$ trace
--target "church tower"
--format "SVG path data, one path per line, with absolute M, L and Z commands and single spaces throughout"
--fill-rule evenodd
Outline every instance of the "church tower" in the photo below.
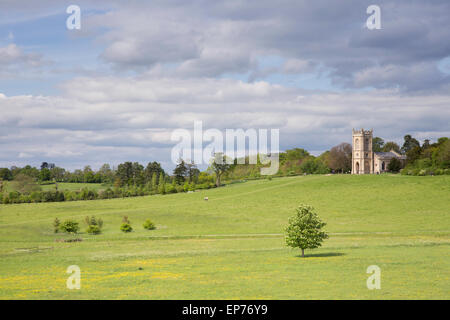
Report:
M 363 130 L 365 129 L 358 130 L 352 129 L 352 174 L 372 174 L 374 171 L 373 163 L 372 138 L 373 130 Z

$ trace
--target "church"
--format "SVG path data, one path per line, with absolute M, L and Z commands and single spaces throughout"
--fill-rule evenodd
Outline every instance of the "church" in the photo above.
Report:
M 407 160 L 405 156 L 400 154 L 393 150 L 386 152 L 373 152 L 372 148 L 373 130 L 363 130 L 365 129 L 358 130 L 352 129 L 352 174 L 379 174 L 387 171 L 388 163 L 394 158 L 404 161 Z

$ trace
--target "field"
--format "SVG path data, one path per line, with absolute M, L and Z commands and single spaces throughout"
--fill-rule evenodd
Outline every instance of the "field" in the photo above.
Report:
M 99 191 L 107 189 L 109 185 L 105 185 L 100 183 L 68 183 L 58 182 L 58 191 L 78 191 L 84 188 L 86 188 L 90 190 L 94 190 Z M 14 181 L 10 182 L 5 182 L 4 188 L 6 192 L 10 192 L 16 190 L 17 190 L 16 185 Z M 38 186 L 44 191 L 55 190 L 55 183 L 50 184 L 44 184 Z
M 348 175 L 321 176 L 317 175 L 253 181 L 192 193 L 105 200 L 9 205 L 0 205 L 0 299 L 448 299 L 450 290 L 450 176 L 420 177 L 393 175 L 352 176 Z M 300 203 L 313 205 L 322 219 L 326 221 L 330 237 L 320 249 L 306 251 L 307 256 L 301 259 L 299 251 L 286 247 L 283 232 L 289 218 Z M 54 240 L 73 236 L 52 233 L 52 222 L 56 216 L 61 220 L 73 218 L 80 222 L 82 242 L 63 243 Z M 85 234 L 83 220 L 86 215 L 94 215 L 104 220 L 103 234 L 97 236 Z M 368 290 L 366 270 L 371 264 L 381 267 L 381 290 Z M 66 289 L 68 265 L 78 265 L 81 270 L 81 290 Z M 134 232 L 123 234 L 119 229 L 123 215 L 129 216 Z M 141 224 L 149 217 L 157 224 L 157 230 L 148 231 Z M 207 195 L 210 201 L 202 200 Z
M 72 191 L 78 191 L 84 188 L 86 188 L 90 190 L 94 190 L 99 191 L 108 188 L 108 187 L 109 186 L 98 183 L 63 183 L 59 182 L 57 183 L 58 187 L 58 190 L 63 191 L 67 190 Z M 48 185 L 41 185 L 42 190 L 44 191 L 51 190 L 55 190 L 55 184 L 50 184 Z

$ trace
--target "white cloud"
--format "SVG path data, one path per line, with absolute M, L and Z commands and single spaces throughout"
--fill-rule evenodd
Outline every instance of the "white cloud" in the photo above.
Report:
M 103 161 L 114 164 L 127 160 L 169 162 L 172 143 L 169 136 L 175 128 L 192 129 L 194 120 L 202 120 L 205 128 L 217 128 L 221 130 L 228 128 L 280 128 L 281 148 L 300 147 L 315 150 L 324 150 L 343 141 L 350 141 L 351 128 L 370 127 L 375 129 L 375 134 L 389 140 L 399 140 L 405 133 L 416 134 L 426 132 L 431 138 L 443 135 L 450 135 L 448 124 L 450 118 L 449 99 L 448 95 L 403 96 L 392 90 L 376 90 L 371 92 L 315 94 L 302 90 L 274 85 L 264 82 L 248 83 L 227 79 L 165 79 L 161 80 L 132 78 L 126 79 L 109 77 L 105 78 L 77 79 L 64 84 L 64 96 L 24 96 L 4 97 L 0 99 L 0 107 L 2 111 L 0 137 L 3 152 L 0 159 L 0 165 L 10 163 L 16 154 L 22 153 L 22 160 L 39 162 L 45 160 L 73 167 L 80 163 L 95 165 Z M 33 157 L 24 159 L 25 154 Z

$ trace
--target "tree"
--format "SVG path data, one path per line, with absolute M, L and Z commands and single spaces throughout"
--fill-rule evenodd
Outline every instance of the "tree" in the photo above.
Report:
M 412 149 L 416 147 L 420 148 L 420 144 L 419 141 L 414 138 L 413 139 L 411 135 L 405 135 L 404 138 L 404 143 L 401 149 L 404 154 L 406 154 Z
M 372 148 L 373 152 L 381 152 L 383 148 L 384 144 L 384 140 L 382 138 L 378 137 L 374 137 L 372 140 Z
M 119 165 L 117 169 L 117 176 L 120 180 L 121 187 L 122 186 L 127 185 L 131 185 L 132 183 L 133 171 L 133 164 L 130 162 L 126 162 L 124 163 Z
M 185 181 L 185 177 L 187 174 L 188 169 L 184 160 L 180 159 L 179 162 L 175 168 L 173 172 L 175 179 L 174 177 L 176 184 L 182 185 Z
M 42 162 L 41 167 L 40 166 L 41 170 L 45 168 L 49 169 L 47 168 L 49 168 L 49 164 L 46 162 Z
M 421 157 L 421 151 L 422 151 L 420 146 L 414 146 L 406 152 L 407 162 L 408 163 L 413 163 Z
M 161 194 L 165 194 L 165 177 L 163 173 L 164 172 L 161 172 L 159 178 L 158 192 Z
M 400 160 L 396 158 L 392 158 L 387 167 L 387 170 L 391 172 L 399 172 L 402 167 L 402 164 Z
M 389 151 L 393 150 L 398 153 L 402 153 L 401 152 L 400 146 L 396 143 L 392 141 L 386 142 L 382 149 L 383 152 L 391 152 Z
M 192 160 L 191 163 L 187 163 L 186 165 L 187 169 L 187 175 L 189 179 L 189 183 L 193 182 L 196 183 L 198 182 L 198 177 L 200 173 L 200 171 L 197 167 L 195 163 Z
M 156 172 L 154 173 L 153 174 L 151 182 L 151 186 L 153 191 L 157 191 L 158 183 L 158 176 Z
M 328 161 L 330 168 L 336 171 L 347 172 L 351 170 L 352 148 L 350 144 L 346 143 L 341 143 L 330 150 Z
M 98 172 L 100 174 L 101 178 L 101 182 L 103 182 L 112 183 L 114 180 L 114 174 L 109 164 L 106 163 L 102 165 Z
M 221 176 L 225 173 L 231 168 L 231 164 L 227 163 L 227 157 L 221 153 L 216 153 L 212 162 L 212 168 L 216 175 L 216 186 L 220 188 L 221 182 Z
M 162 170 L 160 163 L 153 161 L 155 162 L 149 162 L 144 172 L 145 180 L 146 183 L 152 181 L 152 186 L 153 184 L 152 178 L 156 176 L 156 184 L 155 187 L 159 181 L 158 182 L 158 178 L 161 172 L 162 173 L 165 175 L 165 173 L 163 169 Z
M 286 230 L 286 242 L 288 246 L 295 248 L 300 248 L 302 252 L 302 257 L 304 257 L 304 250 L 317 248 L 321 246 L 322 241 L 328 237 L 327 233 L 320 230 L 327 224 L 320 220 L 312 207 L 307 205 L 301 205 L 295 210 L 297 211 L 295 215 L 289 219 L 289 224 Z
M 83 181 L 86 183 L 93 183 L 94 181 L 94 173 L 90 166 L 88 165 L 84 167 L 83 172 Z
M 39 180 L 44 181 L 49 181 L 51 178 L 51 173 L 49 169 L 45 167 L 41 169 L 39 176 Z
M 52 179 L 53 179 L 58 182 L 59 182 L 63 181 L 64 173 L 65 173 L 65 169 L 59 167 L 55 167 L 51 169 L 50 168 L 51 178 Z
M 11 170 L 7 168 L 0 168 L 0 180 L 2 180 L 9 181 L 13 179 L 13 176 Z

